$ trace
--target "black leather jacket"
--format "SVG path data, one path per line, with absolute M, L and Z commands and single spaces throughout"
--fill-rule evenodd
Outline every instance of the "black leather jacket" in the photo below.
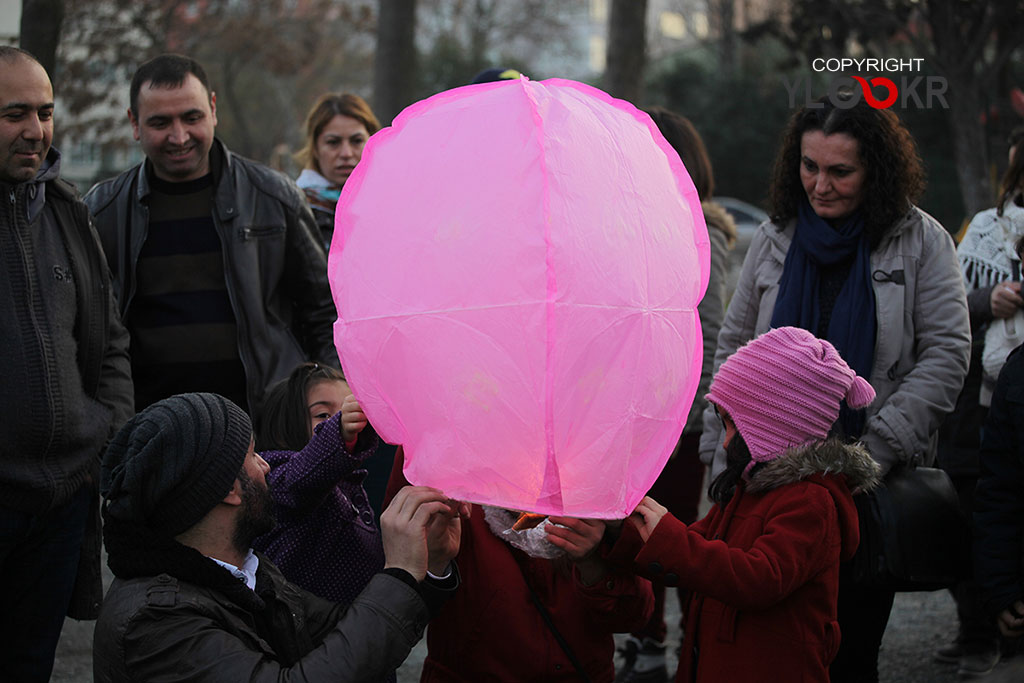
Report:
M 320 244 L 318 229 L 302 192 L 285 175 L 230 152 L 218 139 L 210 155 L 218 154 L 222 160 L 215 188 L 213 219 L 223 246 L 226 285 L 238 326 L 238 348 L 246 374 L 249 405 L 255 410 L 269 384 L 288 375 L 300 362 L 314 360 L 338 366 L 338 356 L 333 344 L 333 323 L 336 317 L 326 272 L 326 256 Z M 114 178 L 95 185 L 84 198 L 92 212 L 113 276 L 113 284 L 123 317 L 129 311 L 136 286 L 135 269 L 147 233 L 149 221 L 147 199 L 150 191 L 144 162 Z

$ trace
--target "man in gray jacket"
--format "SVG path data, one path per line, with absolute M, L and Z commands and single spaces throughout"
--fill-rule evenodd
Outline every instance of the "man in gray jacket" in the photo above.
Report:
M 203 68 L 195 60 L 179 55 L 161 55 L 143 64 L 132 78 L 128 119 L 147 158 L 139 165 L 94 187 L 84 198 L 93 213 L 111 269 L 122 315 L 131 335 L 131 355 L 137 411 L 166 396 L 188 391 L 210 391 L 225 395 L 247 410 L 256 410 L 266 388 L 305 360 L 338 366 L 332 328 L 336 316 L 327 281 L 326 261 L 313 216 L 300 190 L 284 175 L 232 153 L 214 136 L 217 119 L 216 98 Z
M 65 614 L 80 619 L 95 619 L 101 597 L 98 495 L 99 456 L 109 437 L 131 415 L 132 391 L 127 352 L 128 336 L 120 321 L 110 287 L 109 272 L 86 209 L 71 186 L 60 178 L 60 153 L 52 146 L 54 103 L 52 87 L 45 69 L 28 52 L 0 45 L 0 281 L 0 532 L 0 660 L 3 668 L 0 679 L 23 682 L 48 681 Z
M 380 681 L 403 661 L 420 637 L 430 615 L 459 584 L 453 559 L 461 542 L 461 514 L 469 508 L 448 502 L 440 491 L 426 487 L 405 487 L 380 517 L 386 564 L 348 607 L 323 600 L 288 582 L 266 558 L 251 550 L 251 541 L 274 526 L 272 503 L 265 476 L 270 466 L 254 451 L 250 419 L 238 406 L 216 394 L 191 393 L 174 396 L 154 404 L 130 420 L 111 442 L 102 464 L 104 538 L 115 579 L 104 601 L 94 637 L 94 674 L 96 682 L 151 681 Z

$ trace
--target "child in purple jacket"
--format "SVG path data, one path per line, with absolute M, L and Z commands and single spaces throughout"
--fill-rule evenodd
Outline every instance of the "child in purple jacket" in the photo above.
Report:
M 384 559 L 381 536 L 363 484 L 366 473 L 363 462 L 375 452 L 376 438 L 371 429 L 361 435 L 368 422 L 339 370 L 313 363 L 304 363 L 270 389 L 256 423 L 256 448 L 272 468 L 267 478 L 276 509 L 277 527 L 254 542 L 254 547 L 268 556 L 289 580 L 323 598 L 349 605 L 375 573 L 383 569 Z

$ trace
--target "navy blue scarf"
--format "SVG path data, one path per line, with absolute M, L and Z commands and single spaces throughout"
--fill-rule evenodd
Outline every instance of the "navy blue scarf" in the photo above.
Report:
M 771 323 L 772 327 L 797 326 L 817 335 L 820 317 L 819 289 L 820 285 L 819 270 L 853 259 L 849 274 L 836 299 L 825 338 L 834 345 L 845 361 L 862 377 L 870 378 L 873 363 L 876 332 L 876 304 L 871 279 L 869 242 L 864 232 L 864 220 L 858 211 L 835 229 L 814 212 L 805 199 L 800 205 L 793 241 L 787 253 Z M 844 402 L 840 414 L 839 422 L 845 435 L 856 438 L 862 433 L 864 424 L 863 411 L 851 411 Z

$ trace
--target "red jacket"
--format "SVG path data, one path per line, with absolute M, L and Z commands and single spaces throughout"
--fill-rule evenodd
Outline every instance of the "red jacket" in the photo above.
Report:
M 740 484 L 726 506 L 714 505 L 705 518 L 689 527 L 666 514 L 644 545 L 633 523 L 625 524 L 611 557 L 631 560 L 637 572 L 670 585 L 679 585 L 692 591 L 685 613 L 684 639 L 676 681 L 708 683 L 748 681 L 790 683 L 829 680 L 828 668 L 841 642 L 837 616 L 839 562 L 851 558 L 859 540 L 858 519 L 850 488 L 874 485 L 878 467 L 861 448 L 829 442 L 790 452 L 756 470 L 749 484 Z
M 439 615 L 431 621 L 427 631 L 427 654 L 421 678 L 422 683 L 477 683 L 481 681 L 508 683 L 576 681 L 580 678 L 531 600 L 527 579 L 593 683 L 609 683 L 614 679 L 614 633 L 636 630 L 645 624 L 653 609 L 653 596 L 650 583 L 628 572 L 615 572 L 590 587 L 582 585 L 571 563 L 529 557 L 497 537 L 488 526 L 481 506 L 473 505 L 471 519 L 464 526 L 457 561 L 462 582 L 454 596 L 445 603 Z M 387 502 L 406 481 L 402 475 L 403 455 L 399 448 L 388 487 Z

